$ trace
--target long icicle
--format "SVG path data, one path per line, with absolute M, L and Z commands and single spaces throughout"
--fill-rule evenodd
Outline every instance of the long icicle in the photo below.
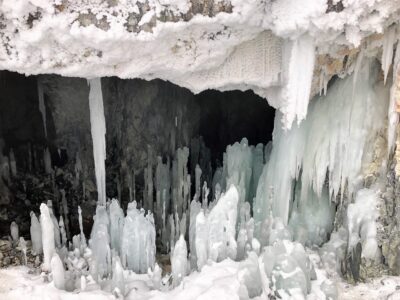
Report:
M 98 205 L 106 205 L 106 194 L 105 171 L 105 165 L 106 149 L 105 138 L 106 130 L 102 91 L 100 78 L 96 78 L 88 80 L 89 88 L 90 86 L 89 100 L 91 131 L 93 146 L 93 152 L 95 167 L 96 182 L 98 193 Z

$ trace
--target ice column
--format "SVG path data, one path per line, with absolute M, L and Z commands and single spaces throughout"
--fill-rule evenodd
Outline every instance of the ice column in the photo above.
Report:
M 89 96 L 90 119 L 91 125 L 91 132 L 93 144 L 93 153 L 95 166 L 96 182 L 98 194 L 98 203 L 101 205 L 105 205 L 106 201 L 105 167 L 106 149 L 105 138 L 106 130 L 102 91 L 101 86 L 101 79 L 98 78 L 88 80 L 90 89 Z

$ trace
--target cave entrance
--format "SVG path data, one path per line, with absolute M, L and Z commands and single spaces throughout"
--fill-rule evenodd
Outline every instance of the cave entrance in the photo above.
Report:
M 178 148 L 188 147 L 190 152 L 188 164 L 188 171 L 192 178 L 192 197 L 194 193 L 195 166 L 202 159 L 203 174 L 202 181 L 206 181 L 211 190 L 214 173 L 217 168 L 222 166 L 223 156 L 227 146 L 247 138 L 250 146 L 260 143 L 265 145 L 271 140 L 274 123 L 275 109 L 269 106 L 266 100 L 249 91 L 225 91 L 208 90 L 196 95 L 186 89 L 162 80 L 126 80 L 113 77 L 101 79 L 106 123 L 106 149 L 107 198 L 117 197 L 125 207 L 132 198 L 132 192 L 139 198 L 145 191 L 145 169 L 150 166 L 155 177 L 158 155 L 164 161 L 172 161 Z M 89 230 L 96 196 L 88 99 L 89 89 L 86 79 L 78 78 L 68 78 L 55 75 L 26 76 L 3 70 L 0 74 L 2 90 L 0 97 L 0 141 L 2 166 L 16 164 L 16 174 L 6 175 L 3 167 L 0 194 L 0 210 L 4 215 L 2 227 L 8 230 L 9 221 L 17 217 L 24 221 L 20 229 L 23 234 L 29 231 L 29 214 L 31 210 L 38 212 L 39 203 L 53 200 L 55 213 L 59 216 L 64 209 L 76 210 L 77 205 L 81 205 Z M 77 233 L 76 223 L 76 214 L 70 214 L 71 233 Z M 202 148 L 194 161 L 192 154 L 195 143 Z M 46 170 L 46 160 L 50 160 L 51 173 Z M 127 189 L 133 180 L 134 192 Z M 63 209 L 63 201 L 67 203 Z

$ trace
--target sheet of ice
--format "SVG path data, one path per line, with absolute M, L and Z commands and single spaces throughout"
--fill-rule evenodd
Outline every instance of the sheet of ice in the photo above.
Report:
M 93 153 L 95 168 L 97 192 L 98 192 L 98 203 L 105 206 L 106 200 L 105 168 L 106 150 L 105 138 L 106 130 L 105 119 L 103 103 L 103 99 L 101 83 L 101 79 L 98 78 L 88 80 L 89 88 L 90 86 L 89 99 L 90 117 L 92 141 L 93 141 Z
M 42 269 L 45 271 L 51 271 L 51 265 L 50 265 L 52 257 L 55 252 L 54 229 L 54 225 L 50 215 L 49 209 L 46 204 L 42 203 L 40 206 L 40 213 L 41 211 L 40 219 L 42 238 L 43 258 L 43 262 Z

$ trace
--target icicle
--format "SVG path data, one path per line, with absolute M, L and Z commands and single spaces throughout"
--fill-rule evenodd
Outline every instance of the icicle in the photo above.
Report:
M 46 174 L 51 174 L 53 170 L 52 169 L 52 164 L 50 152 L 47 146 L 46 149 L 44 151 L 44 165 Z
M 283 114 L 283 124 L 286 129 L 290 129 L 296 116 L 298 125 L 305 117 L 307 113 L 307 109 L 310 96 L 313 75 L 315 58 L 315 47 L 313 38 L 307 35 L 304 35 L 293 41 L 286 41 L 284 48 L 284 74 L 286 82 L 282 90 L 282 103 L 286 103 L 282 110 Z
M 37 83 L 38 93 L 39 107 L 39 111 L 41 112 L 43 124 L 44 134 L 45 132 L 45 138 L 47 138 L 47 125 L 46 127 L 47 122 L 46 113 L 46 109 L 44 100 L 44 96 L 42 84 L 38 81 Z
M 17 175 L 17 170 L 15 157 L 13 149 L 11 149 L 10 152 L 9 159 L 9 163 L 11 175 L 12 177 L 16 177 Z
M 396 28 L 392 25 L 384 35 L 383 41 L 382 60 L 382 69 L 384 73 L 384 84 L 386 84 L 386 81 L 389 70 L 392 63 L 393 57 L 393 47 L 396 40 Z
M 196 163 L 195 172 L 195 194 L 198 199 L 200 199 L 201 193 L 201 177 L 202 171 L 199 165 L 197 164 Z
M 95 167 L 97 191 L 98 191 L 98 202 L 101 206 L 106 204 L 105 164 L 106 152 L 105 136 L 106 132 L 105 115 L 104 116 L 103 98 L 100 78 L 95 78 L 88 81 L 90 87 L 89 100 L 91 131 L 93 146 L 93 152 Z

